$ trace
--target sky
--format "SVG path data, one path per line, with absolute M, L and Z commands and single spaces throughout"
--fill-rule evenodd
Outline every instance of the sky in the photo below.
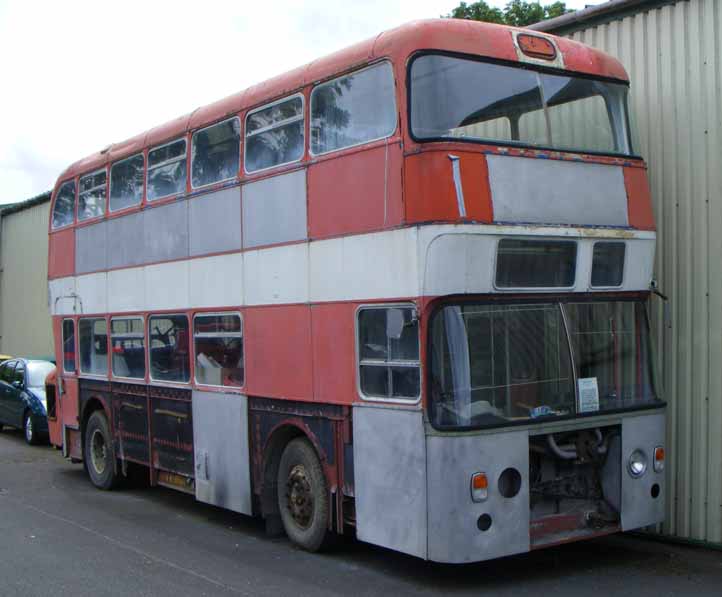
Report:
M 405 22 L 422 18 L 436 18 L 459 5 L 459 0 L 303 0 L 245 1 L 125 0 L 121 2 L 73 0 L 0 0 L 1 112 L 4 120 L 0 134 L 0 204 L 22 201 L 52 188 L 59 173 L 78 159 L 252 85 Z M 578 9 L 602 0 L 567 0 L 567 7 Z M 503 7 L 508 0 L 492 0 L 488 3 Z

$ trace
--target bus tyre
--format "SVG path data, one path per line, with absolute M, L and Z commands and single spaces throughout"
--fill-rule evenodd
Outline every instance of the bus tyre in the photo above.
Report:
M 281 457 L 278 475 L 278 504 L 283 526 L 289 539 L 304 549 L 310 551 L 317 551 L 322 547 L 328 530 L 329 498 L 326 480 L 321 463 L 314 449 L 306 438 L 296 438 L 287 445 Z
M 100 489 L 109 490 L 116 485 L 118 478 L 115 469 L 114 453 L 112 441 L 107 420 L 103 412 L 99 410 L 92 413 L 86 426 L 84 448 L 84 458 L 87 471 L 93 485 Z

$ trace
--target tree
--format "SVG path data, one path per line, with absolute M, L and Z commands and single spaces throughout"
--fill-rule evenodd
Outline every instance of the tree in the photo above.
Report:
M 485 0 L 481 0 L 470 4 L 462 2 L 445 17 L 483 21 L 522 27 L 544 20 L 556 17 L 572 11 L 566 7 L 566 3 L 562 1 L 556 1 L 547 5 L 541 5 L 539 1 L 517 0 L 510 0 L 503 10 L 495 7 L 490 7 Z

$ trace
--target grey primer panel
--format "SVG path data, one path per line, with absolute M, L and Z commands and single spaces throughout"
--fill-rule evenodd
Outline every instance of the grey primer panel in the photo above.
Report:
M 190 224 L 190 255 L 194 256 L 241 249 L 241 210 L 240 187 L 233 187 L 198 197 L 189 200 Z
M 354 480 L 356 501 L 357 537 L 361 540 L 423 558 L 427 556 L 426 509 L 426 462 L 424 444 L 423 416 L 421 411 L 377 406 L 353 406 L 354 464 Z
M 188 200 L 183 200 L 178 202 L 147 209 L 143 212 L 144 216 L 144 246 L 146 254 L 145 263 L 163 261 L 188 257 L 189 253 L 188 214 Z
M 495 221 L 549 224 L 577 224 L 617 226 L 628 226 L 627 198 L 622 167 L 543 159 L 488 155 L 487 160 Z
M 143 242 L 143 212 L 136 212 L 131 214 L 107 220 L 107 259 L 109 268 L 127 267 L 142 264 L 145 258 Z
M 624 418 L 622 422 L 622 508 L 621 513 L 622 527 L 624 531 L 663 522 L 665 509 L 665 473 L 656 473 L 653 469 L 653 452 L 656 447 L 665 445 L 665 416 L 662 412 L 650 415 L 646 415 Z M 642 477 L 636 479 L 631 477 L 628 471 L 628 463 L 632 452 L 637 449 L 644 451 L 648 459 L 648 469 Z M 651 492 L 654 484 L 658 484 L 660 488 L 659 496 L 653 499 Z
M 105 220 L 86 227 L 81 227 L 76 230 L 76 273 L 80 274 L 95 271 L 106 269 L 106 233 L 107 229 Z
M 247 396 L 209 392 L 193 391 L 192 404 L 196 499 L 200 501 L 229 509 L 247 515 L 252 515 Z
M 450 563 L 474 562 L 529 551 L 530 541 L 528 431 L 511 431 L 473 436 L 431 435 L 427 437 L 428 496 L 428 558 L 434 561 Z M 498 477 L 508 467 L 515 467 L 523 477 L 521 491 L 513 498 L 504 498 L 498 491 Z M 488 499 L 477 504 L 471 500 L 471 476 L 477 472 L 485 472 L 489 481 Z M 493 522 L 487 531 L 478 530 L 477 521 L 482 514 L 489 514 Z
M 305 169 L 281 175 L 245 185 L 242 191 L 243 215 L 243 238 L 244 248 L 306 239 L 307 234 L 306 173 Z

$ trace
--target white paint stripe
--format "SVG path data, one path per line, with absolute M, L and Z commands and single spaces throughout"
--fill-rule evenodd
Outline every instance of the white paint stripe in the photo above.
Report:
M 497 241 L 502 237 L 523 236 L 579 239 L 578 266 L 575 291 L 589 291 L 590 263 L 594 241 L 603 238 L 627 242 L 627 260 L 623 290 L 644 290 L 648 288 L 653 266 L 655 236 L 654 232 L 547 227 L 471 225 L 428 225 L 269 248 L 56 279 L 49 282 L 50 306 L 53 314 L 117 312 L 378 299 L 461 293 L 494 293 L 493 274 Z

